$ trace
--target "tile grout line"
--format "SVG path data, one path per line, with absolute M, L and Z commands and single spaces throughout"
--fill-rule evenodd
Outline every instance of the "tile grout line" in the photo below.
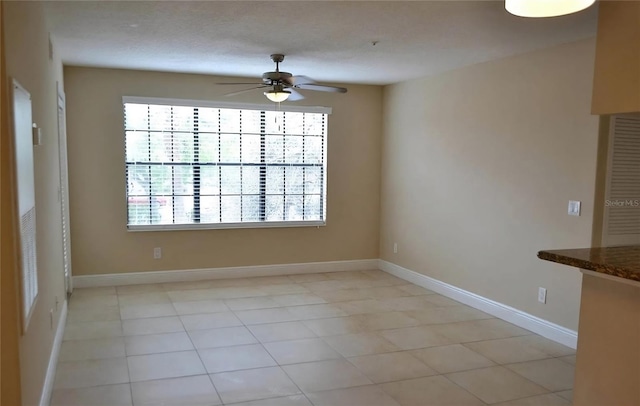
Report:
M 124 383 L 117 383 L 96 385 L 79 387 L 75 388 L 54 388 L 52 391 L 52 397 L 54 390 L 77 390 L 81 389 L 102 387 L 109 386 L 125 385 L 125 384 L 129 386 L 129 391 L 133 404 L 133 399 L 131 389 L 131 384 L 127 360 L 126 351 L 126 346 L 124 343 L 124 335 L 120 336 L 112 337 L 101 337 L 89 339 L 63 340 L 63 341 L 85 341 L 98 340 L 123 338 L 123 345 L 125 345 L 125 357 L 123 357 L 127 366 L 128 382 Z M 71 361 L 58 361 L 56 368 L 62 363 L 63 363 L 104 360 L 109 359 L 116 359 L 121 357 L 109 357 L 107 358 L 95 359 Z M 116 299 L 118 310 L 118 320 L 121 325 L 119 302 L 118 294 L 116 289 Z M 68 324 L 73 324 L 84 323 L 82 322 L 74 323 L 70 323 L 68 318 L 65 326 L 65 330 Z M 72 297 L 73 299 L 73 293 L 69 298 L 69 305 L 71 302 Z M 89 321 L 88 324 L 95 321 Z M 104 296 L 110 296 L 109 294 Z M 121 327 L 121 332 L 122 330 L 122 324 Z
M 192 338 L 191 337 L 191 333 L 187 331 L 187 333 L 194 347 L 195 348 L 199 358 L 205 369 L 205 373 L 206 373 L 208 378 L 215 390 L 222 405 L 226 405 L 217 387 L 213 381 L 212 375 L 214 374 L 210 373 L 209 373 L 200 353 L 200 350 L 196 348 L 195 343 L 194 343 Z M 233 313 L 236 318 L 237 316 Z M 185 325 L 185 329 L 186 331 L 186 327 Z M 225 305 L 226 307 L 226 302 Z
M 203 367 L 204 371 L 216 394 L 222 406 L 224 403 L 221 396 L 219 391 L 212 379 L 203 360 L 199 351 L 196 347 L 195 343 L 194 343 L 190 333 L 187 329 L 182 319 L 178 313 L 178 309 L 175 306 L 174 301 L 170 298 L 172 306 L 176 312 L 177 317 L 181 324 L 200 362 Z
M 234 315 L 239 319 L 245 328 L 254 338 L 261 346 L 266 353 L 268 354 L 278 367 L 298 390 L 300 394 L 301 394 L 311 403 L 312 403 L 294 380 L 293 380 L 282 366 L 273 356 L 259 339 L 255 335 L 251 330 L 247 324 L 232 310 Z M 270 323 L 264 323 L 267 324 L 272 324 Z M 261 399 L 255 399 L 258 400 L 263 400 Z M 294 284 L 298 285 L 297 283 Z
M 278 367 L 298 390 L 301 395 L 311 404 L 313 405 L 313 402 L 309 399 L 307 395 L 300 387 L 292 378 L 278 361 L 276 360 L 275 359 L 264 345 L 255 335 L 248 327 L 246 327 L 254 337 L 254 338 L 260 342 L 265 351 L 270 354 L 274 360 L 278 366 Z M 301 321 L 299 320 L 295 320 L 299 322 Z M 298 285 L 298 283 L 295 284 Z
M 247 330 L 265 352 L 266 352 L 276 365 L 288 378 L 296 387 L 300 391 L 299 393 L 306 397 L 304 393 L 294 381 L 290 377 L 278 362 L 274 359 L 272 355 L 258 338 L 249 327 L 250 325 L 246 324 L 236 313 L 236 310 L 229 308 L 229 311 L 241 322 L 243 327 Z M 275 366 L 265 366 L 265 367 L 242 369 L 243 370 L 225 371 L 228 372 L 233 372 L 252 369 L 271 368 Z M 215 373 L 207 373 L 208 375 L 215 389 L 215 385 L 211 377 Z M 276 398 L 278 397 L 270 397 L 272 398 L 254 399 L 255 400 L 259 400 Z M 229 307 L 225 300 L 226 299 L 221 299 L 227 307 Z M 275 296 L 273 295 L 268 295 L 264 296 L 255 296 L 258 297 L 264 297 Z M 221 400 L 222 402 L 222 397 L 218 394 Z M 197 354 L 200 356 L 199 349 Z M 261 310 L 262 308 L 258 309 L 253 310 Z M 267 324 L 273 324 L 271 323 L 264 323 Z M 218 348 L 224 348 L 223 346 Z M 219 373 L 225 373 L 224 371 Z
M 174 303 L 169 296 L 169 302 L 174 310 L 176 314 L 176 316 L 189 340 L 194 350 L 176 351 L 170 351 L 175 353 L 178 352 L 186 352 L 195 351 L 196 354 L 202 366 L 204 371 L 212 385 L 216 394 L 222 405 L 222 401 L 217 389 L 211 379 L 201 358 L 199 353 L 196 348 L 191 337 L 175 307 Z M 176 377 L 169 377 L 157 379 L 153 379 L 139 382 L 147 382 L 166 379 L 166 380 L 184 378 L 196 376 L 201 376 L 199 373 L 194 375 L 187 375 Z M 130 382 L 132 401 L 133 403 L 133 383 L 135 382 Z M 163 352 L 165 353 L 141 354 L 142 355 L 146 355 L 165 354 L 169 352 Z M 145 335 L 170 334 L 172 333 L 160 333 L 154 334 L 150 333 Z M 156 318 L 165 317 L 172 317 L 170 316 L 159 316 Z M 128 361 L 129 356 L 127 356 L 127 365 Z M 138 336 L 144 336 L 143 334 Z M 160 284 L 164 288 L 165 287 Z
M 221 300 L 231 313 L 239 320 L 242 325 L 256 341 L 261 347 L 269 356 L 278 367 L 281 370 L 286 374 L 286 373 L 277 362 L 264 346 L 263 344 L 255 335 L 249 328 L 247 324 L 237 315 L 233 309 L 231 309 L 225 301 L 225 299 L 218 299 Z M 213 381 L 212 376 L 216 373 L 209 373 L 200 353 L 200 349 L 196 348 L 195 344 L 192 339 L 191 334 L 186 328 L 181 318 L 179 318 L 192 343 L 209 379 L 213 386 L 222 404 L 226 404 L 223 399 L 218 389 Z M 261 369 L 259 368 L 250 368 L 246 369 L 241 370 L 256 369 Z M 292 382 L 300 391 L 300 388 L 292 381 Z M 236 370 L 232 371 L 225 371 L 230 372 L 242 371 L 240 370 Z M 268 367 L 260 367 L 263 368 L 272 368 L 273 366 Z M 215 348 L 225 348 L 224 347 L 212 347 Z M 257 297 L 266 297 L 264 296 L 254 296 Z M 224 371 L 219 373 L 225 373 Z M 258 400 L 263 400 L 261 399 L 255 399 Z M 172 299 L 172 304 L 174 303 Z M 303 393 L 302 391 L 299 393 Z

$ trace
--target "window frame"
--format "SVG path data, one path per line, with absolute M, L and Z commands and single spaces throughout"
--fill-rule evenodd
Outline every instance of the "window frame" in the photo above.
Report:
M 161 224 L 133 225 L 128 224 L 129 197 L 127 181 L 125 181 L 125 190 L 126 226 L 128 232 L 154 231 L 201 230 L 224 229 L 241 229 L 311 227 L 326 227 L 327 207 L 327 173 L 328 117 L 327 118 L 327 128 L 324 135 L 323 154 L 322 160 L 323 176 L 321 202 L 321 220 L 271 221 L 266 220 L 249 222 L 203 223 Z M 247 110 L 295 112 L 324 114 L 328 116 L 332 113 L 331 107 L 317 106 L 294 106 L 288 105 L 283 108 L 277 104 L 260 104 L 225 102 L 184 99 L 165 98 L 134 96 L 122 96 L 123 117 L 123 148 L 126 143 L 126 123 L 124 113 L 125 103 L 178 106 L 200 108 L 211 108 Z M 125 153 L 123 162 L 125 167 L 125 180 L 126 176 L 127 158 Z

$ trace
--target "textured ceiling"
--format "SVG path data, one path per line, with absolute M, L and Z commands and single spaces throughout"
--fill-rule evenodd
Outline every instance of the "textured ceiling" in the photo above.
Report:
M 299 75 L 306 75 L 320 81 L 374 84 L 389 84 L 594 36 L 596 31 L 597 9 L 593 7 L 578 14 L 548 19 L 524 19 L 507 14 L 501 1 L 449 1 L 188 1 L 55 1 L 47 3 L 47 14 L 55 42 L 65 64 L 72 65 L 257 77 L 274 67 L 268 56 L 273 53 L 284 53 L 286 57 L 281 69 Z

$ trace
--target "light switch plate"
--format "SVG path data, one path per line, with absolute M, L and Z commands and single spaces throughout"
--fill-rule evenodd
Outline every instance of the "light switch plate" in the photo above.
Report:
M 541 303 L 546 304 L 546 300 L 547 292 L 546 288 L 540 287 L 539 286 L 538 295 L 538 301 Z
M 579 201 L 569 201 L 568 208 L 568 214 L 574 216 L 580 216 L 581 208 L 581 202 Z

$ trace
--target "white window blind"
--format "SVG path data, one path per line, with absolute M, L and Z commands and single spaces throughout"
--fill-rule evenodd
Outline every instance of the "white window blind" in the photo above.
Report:
M 176 101 L 159 103 L 155 100 L 129 99 L 124 99 L 128 229 L 133 230 L 199 228 L 220 228 L 324 225 L 326 209 L 326 155 L 327 111 L 274 111 L 272 106 L 255 106 L 231 107 L 224 105 L 217 107 L 207 103 Z

